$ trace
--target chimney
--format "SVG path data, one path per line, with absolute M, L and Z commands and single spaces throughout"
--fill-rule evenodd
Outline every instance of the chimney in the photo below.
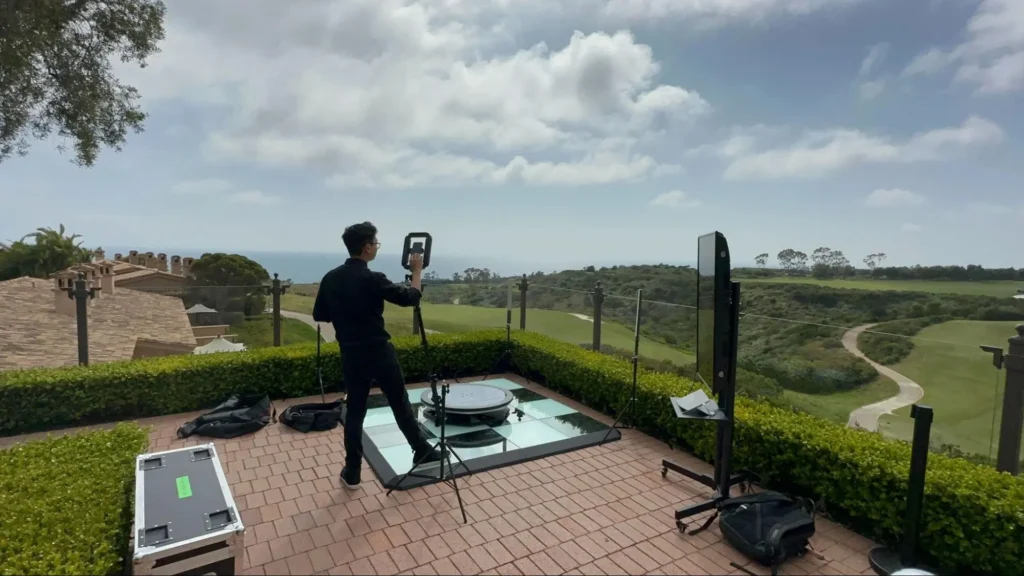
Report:
M 157 263 L 156 258 L 153 252 L 147 252 L 145 255 L 146 260 L 143 264 L 148 268 L 154 269 L 157 267 Z
M 186 257 L 182 259 L 182 276 L 188 276 L 191 267 L 195 259 L 191 257 Z
M 100 299 L 103 295 L 101 279 L 102 271 L 103 266 L 93 263 L 89 263 L 85 265 L 91 268 L 91 275 L 87 275 L 87 286 L 98 289 L 96 297 Z
M 125 259 L 122 253 L 115 253 L 114 260 L 117 261 L 123 262 L 126 260 Z
M 74 277 L 71 273 L 63 272 L 54 277 L 54 283 L 55 311 L 59 314 L 76 317 L 76 305 L 75 300 L 69 297 L 70 295 L 66 289 L 73 286 Z
M 100 273 L 101 271 L 100 285 L 101 289 L 99 293 L 101 297 L 109 297 L 113 296 L 115 291 L 114 286 L 114 275 L 113 268 L 108 265 L 102 265 Z
M 168 272 L 167 256 L 164 252 L 157 255 L 157 263 L 156 267 L 158 271 L 164 272 Z
M 182 275 L 182 270 L 181 257 L 178 255 L 171 255 L 171 273 L 177 275 Z
M 104 261 L 105 259 L 105 251 L 101 248 L 97 248 L 94 253 L 95 257 L 95 261 Z
M 134 250 L 130 250 L 128 258 L 128 262 L 135 265 L 139 264 L 139 258 L 138 251 Z
M 72 276 L 69 285 L 73 288 L 79 273 L 84 274 L 84 279 L 86 284 L 86 288 L 94 287 L 98 287 L 97 274 L 95 269 L 87 265 L 78 265 L 68 269 Z M 90 307 L 93 303 L 93 299 L 89 298 L 87 302 Z

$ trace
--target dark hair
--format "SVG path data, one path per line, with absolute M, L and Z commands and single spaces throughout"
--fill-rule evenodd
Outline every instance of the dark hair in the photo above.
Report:
M 345 245 L 350 255 L 355 257 L 361 255 L 364 247 L 368 244 L 372 243 L 377 233 L 376 227 L 371 223 L 367 221 L 349 226 L 344 231 L 342 238 Z

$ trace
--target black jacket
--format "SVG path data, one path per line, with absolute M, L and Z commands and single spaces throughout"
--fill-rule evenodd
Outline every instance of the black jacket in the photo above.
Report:
M 313 309 L 313 319 L 318 322 L 329 322 L 333 325 L 339 346 L 343 349 L 387 342 L 392 336 L 386 331 L 383 314 L 385 301 L 404 307 L 412 306 L 420 302 L 421 294 L 417 289 L 392 283 L 384 274 L 370 270 L 364 260 L 350 257 L 344 264 L 328 272 L 321 281 Z

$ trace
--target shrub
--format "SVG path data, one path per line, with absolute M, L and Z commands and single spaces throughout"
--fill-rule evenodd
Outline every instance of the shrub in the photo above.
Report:
M 833 518 L 880 542 L 894 543 L 902 532 L 911 446 L 905 443 L 887 440 L 880 435 L 848 428 L 814 417 L 738 396 L 734 448 L 734 468 L 754 471 L 763 485 L 822 500 Z M 1024 574 L 1024 551 L 1024 480 L 962 460 L 931 454 L 928 467 L 920 547 L 934 566 L 950 573 Z M 629 362 L 529 333 L 517 332 L 515 357 L 518 371 L 609 415 L 625 405 L 633 374 Z M 640 370 L 638 387 L 637 428 L 690 448 L 701 458 L 710 461 L 714 450 L 715 426 L 676 418 L 667 398 L 684 395 L 698 388 L 694 382 L 672 374 Z
M 147 432 L 135 425 L 121 424 L 110 430 L 63 436 L 23 444 L 0 451 L 0 574 L 88 574 L 103 575 L 122 573 L 129 550 L 128 544 L 133 512 L 134 459 L 147 448 Z
M 309 343 L 235 353 L 173 356 L 79 367 L 0 372 L 0 436 L 185 412 L 214 407 L 233 393 L 248 394 L 266 393 L 273 399 L 299 397 L 319 393 L 315 370 L 316 345 Z M 504 331 L 432 335 L 429 340 L 437 372 L 443 375 L 466 375 L 486 372 L 504 349 Z M 427 373 L 426 359 L 416 336 L 402 336 L 393 340 L 408 381 L 425 380 Z M 337 344 L 326 344 L 321 347 L 324 380 L 329 389 L 336 389 L 342 377 Z
M 947 316 L 928 316 L 926 317 L 900 320 L 879 324 L 859 336 L 858 341 L 858 347 L 868 358 L 882 365 L 890 365 L 898 363 L 907 357 L 912 351 L 914 347 L 914 342 L 910 337 L 915 335 L 926 327 L 953 319 Z

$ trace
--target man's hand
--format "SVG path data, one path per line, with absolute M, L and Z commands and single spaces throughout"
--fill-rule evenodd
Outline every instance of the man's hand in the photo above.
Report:
M 423 261 L 423 255 L 418 253 L 414 253 L 409 255 L 409 261 L 411 272 L 415 274 L 422 271 Z
M 422 291 L 421 282 L 421 277 L 423 261 L 423 254 L 410 254 L 409 261 L 411 273 L 411 287 L 416 289 Z

